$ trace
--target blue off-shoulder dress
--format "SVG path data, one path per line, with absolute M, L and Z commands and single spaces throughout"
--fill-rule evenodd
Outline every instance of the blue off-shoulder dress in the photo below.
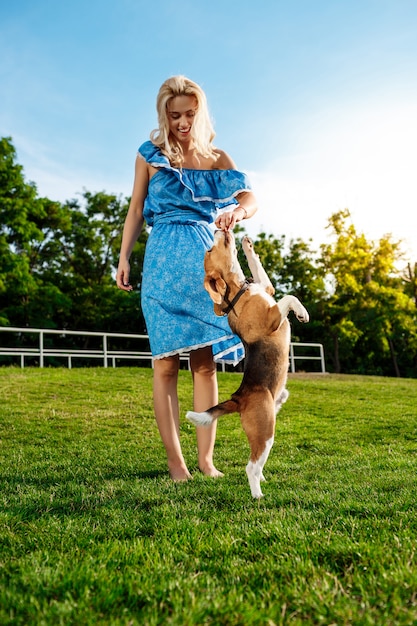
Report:
M 235 195 L 252 189 L 246 175 L 236 170 L 207 170 L 179 169 L 171 166 L 169 160 L 150 140 L 139 147 L 139 155 L 158 170 L 151 178 L 144 206 L 144 218 L 151 229 L 145 251 L 141 296 L 142 307 L 153 357 L 160 358 L 211 345 L 214 360 L 236 365 L 244 356 L 244 348 L 239 338 L 231 332 L 227 318 L 215 315 L 212 302 L 204 287 L 204 253 L 212 247 L 214 230 L 213 224 L 219 210 L 236 202 Z

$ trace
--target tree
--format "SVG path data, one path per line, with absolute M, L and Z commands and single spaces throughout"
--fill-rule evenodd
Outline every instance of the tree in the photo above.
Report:
M 393 241 L 389 235 L 382 237 L 378 243 L 367 241 L 363 234 L 358 234 L 353 224 L 348 222 L 350 215 L 348 209 L 332 215 L 328 226 L 333 229 L 336 238 L 335 243 L 321 246 L 321 263 L 329 285 L 329 296 L 324 300 L 323 321 L 325 332 L 332 340 L 333 365 L 336 372 L 345 371 L 364 373 L 401 375 L 400 364 L 408 361 L 407 353 L 415 353 L 416 333 L 416 306 L 406 293 L 396 265 L 401 258 L 400 243 Z
M 417 306 L 417 263 L 411 264 L 413 263 L 409 262 L 404 272 L 403 278 L 406 284 L 405 292 L 413 299 L 416 306 Z
M 136 288 L 133 294 L 126 294 L 118 290 L 115 285 L 114 275 L 120 246 L 122 225 L 128 205 L 128 199 L 101 192 L 95 194 L 85 191 L 83 195 L 83 206 L 77 201 L 67 202 L 65 206 L 68 219 L 56 233 L 53 254 L 56 263 L 44 269 L 43 275 L 45 282 L 57 284 L 61 292 L 71 300 L 71 306 L 66 319 L 61 318 L 59 326 L 65 328 L 114 332 L 144 332 L 143 322 L 138 294 L 140 287 L 144 249 L 147 237 L 146 229 L 142 234 L 134 249 L 132 256 L 132 283 Z
M 38 298 L 42 283 L 42 279 L 36 272 L 37 261 L 48 241 L 48 236 L 62 217 L 59 204 L 38 196 L 35 184 L 25 182 L 22 167 L 16 163 L 16 153 L 10 138 L 1 138 L 0 143 L 0 296 L 1 323 L 22 326 L 34 325 L 38 320 L 39 304 L 45 302 L 44 293 Z M 57 292 L 53 288 L 49 293 L 48 302 Z
M 74 330 L 90 330 L 144 332 L 144 327 L 138 294 L 129 297 L 115 287 L 114 277 L 121 237 L 121 230 L 129 200 L 103 193 L 84 192 L 82 202 L 72 201 L 62 204 L 38 196 L 35 184 L 25 182 L 22 167 L 16 163 L 16 152 L 9 137 L 0 140 L 0 324 L 5 325 L 52 328 L 70 328 Z M 139 289 L 144 250 L 147 234 L 145 230 L 133 251 L 132 281 Z

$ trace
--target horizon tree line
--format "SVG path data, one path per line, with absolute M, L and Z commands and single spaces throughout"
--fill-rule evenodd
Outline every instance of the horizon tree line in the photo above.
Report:
M 71 199 L 63 203 L 39 196 L 35 183 L 26 181 L 23 168 L 17 161 L 16 151 L 9 136 L 0 139 L 0 326 L 8 326 L 110 332 L 147 333 L 140 304 L 141 275 L 148 230 L 144 229 L 133 251 L 131 259 L 131 282 L 135 291 L 128 294 L 117 289 L 114 279 L 120 247 L 122 229 L 130 198 L 114 194 L 84 191 L 79 200 Z M 391 235 L 385 235 L 377 241 L 370 241 L 354 227 L 348 208 L 331 215 L 328 221 L 331 242 L 313 249 L 312 240 L 288 239 L 283 235 L 261 232 L 254 239 L 254 246 L 276 290 L 276 299 L 288 293 L 298 296 L 310 313 L 310 324 L 292 323 L 292 341 L 315 342 L 324 344 L 328 372 L 341 373 L 417 377 L 417 263 L 405 258 L 400 241 L 393 240 Z M 246 231 L 240 225 L 234 230 L 238 240 Z M 242 253 L 240 259 L 243 269 L 249 273 Z

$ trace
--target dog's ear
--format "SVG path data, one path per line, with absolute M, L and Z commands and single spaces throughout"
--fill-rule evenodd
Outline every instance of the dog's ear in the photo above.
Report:
M 268 334 L 270 334 L 277 330 L 281 324 L 282 320 L 282 316 L 279 308 L 277 304 L 276 304 L 269 308 L 266 319 L 266 323 L 268 330 Z
M 223 301 L 226 291 L 227 287 L 226 283 L 218 271 L 214 271 L 205 275 L 204 286 L 212 300 L 215 304 L 220 305 Z

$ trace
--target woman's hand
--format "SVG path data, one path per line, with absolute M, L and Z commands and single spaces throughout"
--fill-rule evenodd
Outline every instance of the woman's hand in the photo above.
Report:
M 224 231 L 233 230 L 236 224 L 247 217 L 247 213 L 244 207 L 239 205 L 232 210 L 224 212 L 219 215 L 215 222 L 217 228 Z
M 130 285 L 129 281 L 130 269 L 130 265 L 128 261 L 122 262 L 120 260 L 116 277 L 117 288 L 127 291 L 132 291 L 133 287 Z

